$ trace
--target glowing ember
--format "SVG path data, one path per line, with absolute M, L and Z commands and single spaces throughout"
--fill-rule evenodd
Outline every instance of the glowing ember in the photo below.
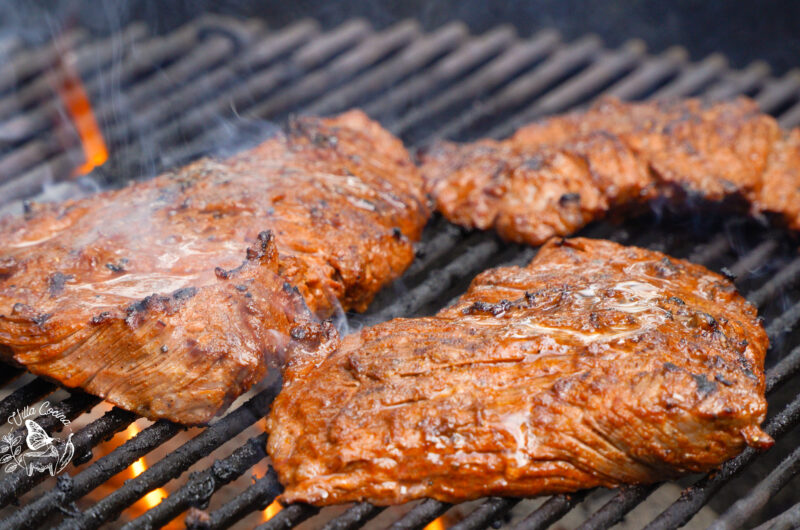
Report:
M 425 530 L 445 530 L 445 525 L 444 525 L 442 517 L 439 517 L 433 521 L 428 524 L 424 529 Z
M 265 522 L 269 520 L 277 514 L 282 508 L 281 504 L 276 500 L 275 500 L 263 511 L 263 515 L 262 520 Z
M 158 488 L 148 493 L 133 506 L 136 508 L 140 508 L 144 511 L 151 509 L 160 503 L 163 498 L 167 496 L 167 492 L 162 488 Z M 145 458 L 141 457 L 131 465 L 129 469 L 134 477 L 138 476 L 147 469 Z M 139 430 L 135 423 L 131 423 L 126 431 L 127 438 L 131 438 L 137 435 Z
M 107 148 L 100 129 L 91 108 L 89 99 L 76 71 L 68 65 L 68 61 L 62 61 L 62 69 L 63 75 L 59 92 L 65 107 L 72 119 L 80 139 L 84 154 L 85 162 L 74 170 L 74 175 L 82 175 L 103 164 L 108 158 Z

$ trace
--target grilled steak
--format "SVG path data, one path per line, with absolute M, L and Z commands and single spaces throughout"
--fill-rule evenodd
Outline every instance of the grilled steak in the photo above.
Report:
M 340 303 L 346 309 L 363 309 L 380 287 L 401 273 L 413 258 L 412 240 L 417 239 L 428 215 L 420 176 L 400 142 L 358 111 L 330 119 L 302 119 L 258 147 L 225 160 L 206 159 L 154 179 L 78 201 L 33 207 L 23 218 L 7 218 L 0 223 L 0 344 L 3 355 L 35 373 L 72 387 L 78 387 L 145 416 L 187 423 L 205 422 L 264 375 L 268 363 L 279 364 L 290 340 L 315 342 L 319 329 L 303 301 L 319 316 L 329 316 Z
M 428 497 L 453 503 L 489 495 L 528 496 L 631 483 L 650 483 L 687 473 L 706 471 L 737 454 L 747 445 L 766 449 L 773 441 L 758 427 L 766 415 L 763 363 L 768 341 L 754 307 L 744 300 L 729 281 L 701 267 L 655 252 L 598 240 L 574 239 L 547 243 L 528 266 L 499 268 L 481 273 L 456 304 L 429 318 L 396 319 L 345 337 L 335 352 L 306 353 L 289 360 L 284 387 L 270 413 L 268 451 L 285 489 L 282 500 L 326 504 L 363 500 L 382 505 Z
M 450 220 L 467 227 L 484 229 L 495 228 L 505 239 L 539 245 L 553 235 L 566 235 L 605 215 L 610 209 L 664 197 L 680 201 L 690 194 L 715 202 L 732 196 L 747 202 L 754 213 L 769 212 L 781 215 L 790 228 L 800 230 L 800 131 L 783 134 L 774 119 L 759 112 L 752 100 L 739 100 L 708 105 L 696 100 L 647 103 L 625 103 L 606 99 L 587 111 L 555 117 L 525 127 L 505 141 L 486 140 L 464 145 L 441 143 L 421 154 L 424 177 L 440 211 Z

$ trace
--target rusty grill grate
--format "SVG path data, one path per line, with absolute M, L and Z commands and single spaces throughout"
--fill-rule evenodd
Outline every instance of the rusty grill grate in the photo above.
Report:
M 749 94 L 786 127 L 800 125 L 800 75 L 796 71 L 775 79 L 760 62 L 738 71 L 729 69 L 723 57 L 715 55 L 693 64 L 678 47 L 650 57 L 638 41 L 608 50 L 593 35 L 568 43 L 549 30 L 524 40 L 504 26 L 477 37 L 455 23 L 426 34 L 411 20 L 378 31 L 359 19 L 325 32 L 310 20 L 272 31 L 258 24 L 205 16 L 167 35 L 155 36 L 136 24 L 106 39 L 94 39 L 79 31 L 69 32 L 50 45 L 30 50 L 9 39 L 0 43 L 0 212 L 21 211 L 24 201 L 45 189 L 48 197 L 82 194 L 98 185 L 116 185 L 133 176 L 149 175 L 224 147 L 252 142 L 291 113 L 331 113 L 359 105 L 414 147 L 441 135 L 461 140 L 508 134 L 514 127 L 538 117 L 579 107 L 606 93 L 627 99 L 700 95 L 713 99 Z M 191 507 L 206 509 L 205 516 L 186 518 L 189 527 L 226 528 L 267 507 L 282 490 L 273 471 L 265 465 L 265 434 L 255 426 L 267 411 L 280 386 L 275 380 L 207 428 L 185 433 L 183 427 L 164 421 L 155 422 L 111 452 L 92 454 L 101 442 L 126 429 L 138 418 L 116 407 L 97 414 L 100 399 L 64 389 L 6 366 L 0 383 L 12 391 L 0 403 L 0 417 L 45 398 L 73 421 L 93 415 L 74 435 L 75 465 L 55 481 L 13 473 L 0 478 L 0 528 L 37 528 L 45 524 L 67 529 L 97 528 L 116 518 L 149 492 L 176 479 L 170 495 L 125 525 L 128 529 L 164 526 Z M 757 467 L 762 457 L 749 448 L 711 475 L 688 478 L 684 490 L 638 525 L 651 529 L 676 528 L 686 523 L 739 473 L 755 474 L 747 487 L 722 509 L 715 528 L 735 527 L 760 515 L 765 528 L 800 525 L 800 503 L 764 522 L 759 510 L 800 471 L 800 453 L 787 438 L 800 420 L 800 393 L 788 384 L 800 369 L 800 256 L 793 236 L 750 219 L 707 212 L 702 215 L 655 211 L 622 225 L 598 222 L 582 233 L 653 248 L 718 269 L 725 265 L 738 276 L 737 285 L 764 315 L 772 344 L 767 363 L 770 416 L 764 428 L 780 442 L 768 455 L 780 464 Z M 553 496 L 538 503 L 505 498 L 490 498 L 457 507 L 431 500 L 385 510 L 365 503 L 323 510 L 304 505 L 287 506 L 258 529 L 291 528 L 317 515 L 329 529 L 350 529 L 370 524 L 398 529 L 422 528 L 442 514 L 450 513 L 457 529 L 471 529 L 506 523 L 520 529 L 544 529 L 596 498 L 580 528 L 606 528 L 620 521 L 662 486 L 654 485 Z M 502 243 L 491 234 L 467 233 L 436 217 L 427 229 L 415 263 L 400 281 L 380 295 L 368 313 L 350 317 L 355 327 L 395 317 L 431 313 L 461 292 L 475 273 L 499 263 L 526 263 L 536 250 Z M 111 156 L 89 179 L 71 177 L 84 158 L 81 142 L 59 96 L 59 74 L 66 61 L 82 80 Z M 184 440 L 139 475 L 82 508 L 76 504 L 115 475 L 174 438 Z M 259 465 L 267 471 L 215 504 L 215 494 Z M 51 434 L 62 427 L 51 415 L 38 421 Z M 197 467 L 197 462 L 210 457 L 214 464 Z

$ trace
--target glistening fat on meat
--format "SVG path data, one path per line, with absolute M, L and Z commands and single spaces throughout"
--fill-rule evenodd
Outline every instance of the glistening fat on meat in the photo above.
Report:
M 364 329 L 319 352 L 306 351 L 294 357 L 286 369 L 284 389 L 274 403 L 268 421 L 268 450 L 285 490 L 282 500 L 323 505 L 365 500 L 382 506 L 427 497 L 454 503 L 486 496 L 528 496 L 574 491 L 595 486 L 652 483 L 689 473 L 707 471 L 739 453 L 746 445 L 767 449 L 773 442 L 759 427 L 766 414 L 763 362 L 769 341 L 753 306 L 738 294 L 730 281 L 702 267 L 655 252 L 598 240 L 577 239 L 549 241 L 527 267 L 501 267 L 481 273 L 457 302 L 432 317 L 394 320 Z
M 204 159 L 151 180 L 77 201 L 34 205 L 25 216 L 0 220 L 0 354 L 34 373 L 86 391 L 144 416 L 192 424 L 207 421 L 263 376 L 269 366 L 280 366 L 292 347 L 313 348 L 326 339 L 314 316 L 328 317 L 338 308 L 362 311 L 382 286 L 401 274 L 413 258 L 412 242 L 418 238 L 429 214 L 420 175 L 400 142 L 357 110 L 330 119 L 304 118 L 292 122 L 287 130 L 251 150 L 223 160 Z

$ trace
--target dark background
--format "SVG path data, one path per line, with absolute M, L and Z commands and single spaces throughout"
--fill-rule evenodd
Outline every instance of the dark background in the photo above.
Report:
M 767 61 L 778 74 L 800 65 L 800 1 L 649 0 L 645 1 L 622 0 L 595 2 L 571 0 L 500 1 L 484 0 L 358 0 L 346 2 L 331 0 L 231 0 L 227 1 L 193 0 L 172 1 L 158 0 L 6 0 L 0 3 L 0 32 L 16 32 L 31 40 L 41 40 L 65 27 L 80 25 L 102 33 L 113 31 L 133 20 L 143 20 L 159 31 L 166 31 L 205 11 L 245 17 L 259 17 L 276 27 L 300 18 L 313 16 L 325 26 L 335 25 L 353 16 L 362 16 L 380 28 L 407 17 L 417 18 L 425 27 L 436 27 L 450 20 L 463 20 L 477 33 L 500 24 L 513 24 L 523 37 L 546 27 L 556 28 L 569 40 L 589 32 L 598 33 L 609 46 L 616 46 L 631 38 L 641 38 L 654 53 L 676 44 L 686 47 L 695 60 L 717 51 L 724 53 L 734 66 L 740 67 L 759 59 Z

